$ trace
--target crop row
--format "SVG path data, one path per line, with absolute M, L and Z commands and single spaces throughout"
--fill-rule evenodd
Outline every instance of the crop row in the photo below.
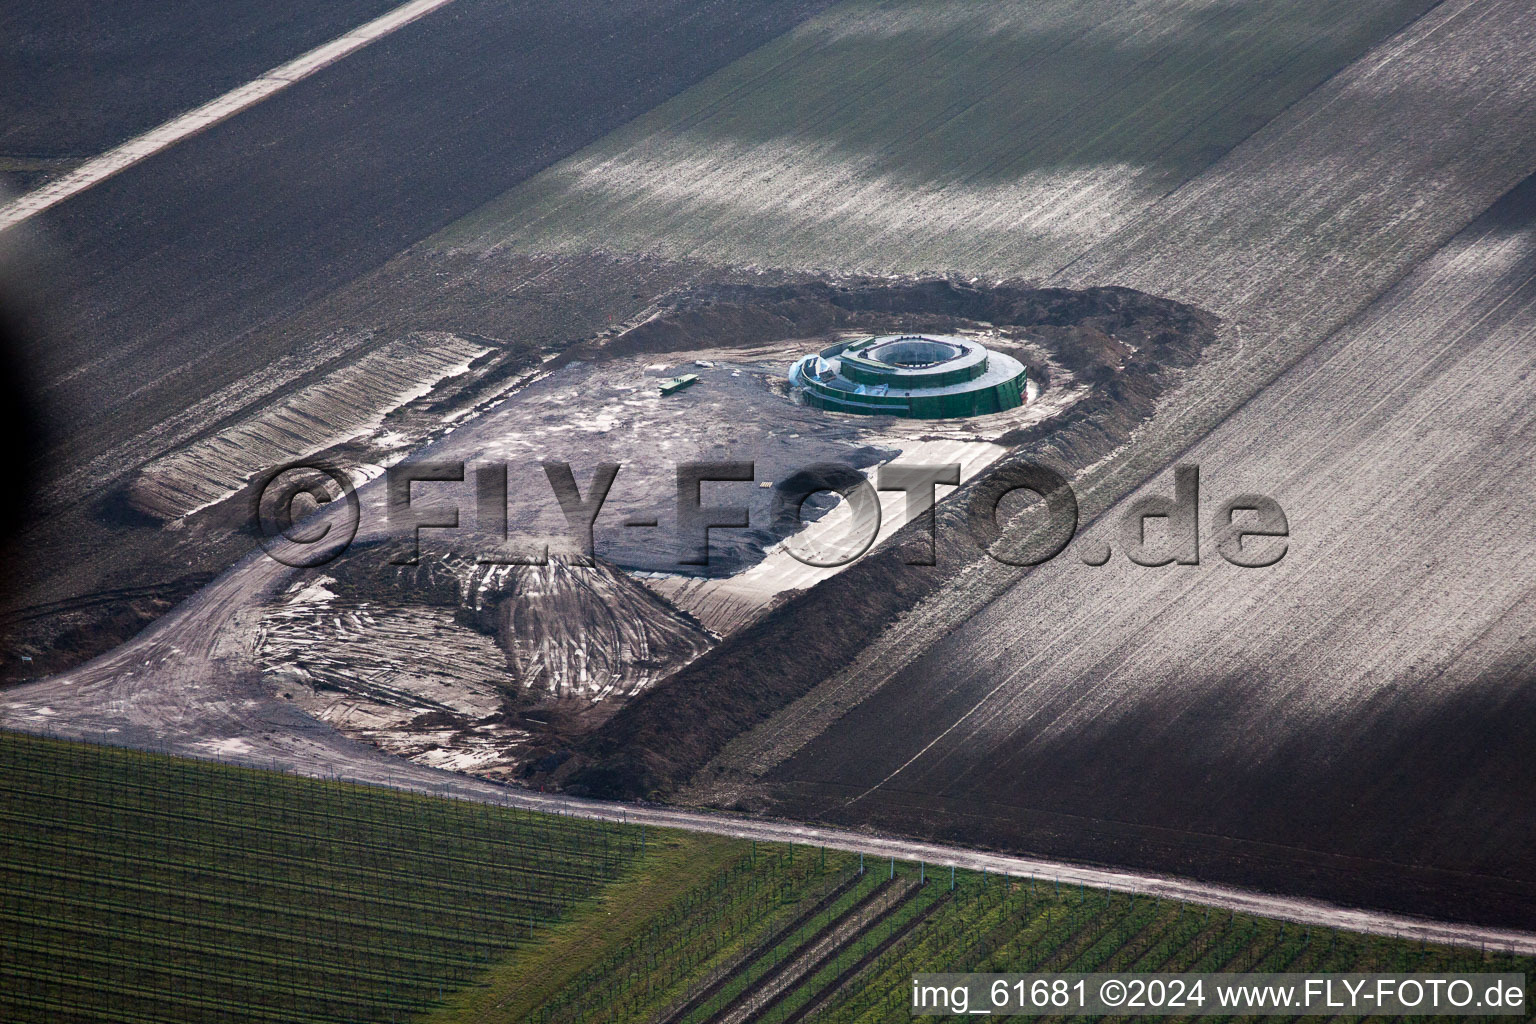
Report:
M 449 800 L 387 788 L 311 778 L 240 767 L 182 760 L 149 753 L 13 734 L 14 743 L 0 752 L 0 781 L 40 775 L 50 780 L 45 786 L 27 786 L 91 802 L 109 785 L 117 806 L 217 810 L 220 804 L 233 799 L 241 803 L 250 819 L 265 811 L 276 820 L 290 818 L 327 833 L 388 824 L 401 836 L 424 834 L 435 840 L 445 834 L 494 842 L 533 840 L 578 851 L 598 836 L 621 837 L 638 846 L 639 836 L 612 823 L 525 811 L 488 804 Z M 200 786 L 211 769 L 220 772 L 219 785 L 211 790 Z M 96 750 L 110 750 L 111 758 L 99 759 Z M 508 820 L 515 820 L 518 828 L 508 831 Z
M 539 949 L 554 922 L 582 917 L 608 887 L 660 876 L 636 827 L 607 825 L 128 752 L 0 734 L 0 766 L 26 762 L 0 784 L 0 916 L 7 938 L 0 960 L 0 1020 L 22 1022 L 274 1021 L 325 1022 L 410 1020 L 517 955 Z M 1534 970 L 1531 960 L 1302 927 L 1168 901 L 964 872 L 938 876 L 915 864 L 859 874 L 856 855 L 746 842 L 721 846 L 697 879 L 678 874 L 665 899 L 600 944 L 528 1018 L 544 1024 L 624 1020 L 702 1024 L 736 1012 L 758 991 L 754 1022 L 796 1024 L 810 1014 L 830 1022 L 904 1019 L 912 974 L 931 971 L 1252 970 Z
M 792 1024 L 848 981 L 866 959 L 902 940 L 949 897 L 937 884 L 921 886 L 914 898 L 902 901 L 841 947 L 799 984 L 784 994 L 755 1019 L 755 1024 Z
M 615 826 L 133 752 L 0 734 L 0 914 L 8 938 L 0 967 L 0 1019 L 7 1021 L 384 1021 L 414 1017 L 539 935 L 632 868 L 644 840 Z
M 832 901 L 799 922 L 797 926 L 754 955 L 714 993 L 683 1018 L 684 1024 L 700 1024 L 709 1020 L 800 949 L 812 942 L 816 937 L 868 897 L 879 886 L 879 880 L 868 872 L 856 877 L 855 884 L 846 888 Z
M 356 835 L 383 834 L 402 852 L 433 852 L 450 859 L 463 858 L 466 852 L 522 854 L 535 853 L 542 857 L 564 856 L 588 858 L 608 852 L 613 847 L 609 830 L 586 830 L 580 844 L 542 828 L 504 830 L 491 835 L 475 835 L 476 819 L 467 816 L 444 819 L 441 827 L 434 827 L 427 814 L 403 814 L 395 819 L 363 817 L 350 813 L 348 808 L 368 792 L 368 787 L 350 787 L 351 791 L 311 800 L 299 813 L 283 813 L 283 805 L 255 802 L 241 802 L 243 817 L 229 821 L 226 809 L 215 802 L 190 795 L 186 799 L 138 801 L 134 789 L 120 788 L 109 800 L 98 798 L 102 786 L 122 786 L 105 780 L 96 789 L 73 793 L 33 786 L 0 785 L 0 794 L 20 805 L 39 792 L 67 798 L 79 807 L 82 821 L 128 813 L 152 819 L 206 827 L 216 824 L 234 833 L 260 831 L 265 834 L 359 845 Z
M 628 1019 L 644 1019 L 681 999 L 733 964 L 735 959 L 789 923 L 847 879 L 853 861 L 845 856 L 827 857 L 824 851 L 802 850 L 797 860 L 792 847 L 757 848 L 657 917 L 641 937 L 608 953 L 542 1009 L 541 1021 L 560 1022 L 590 1019 L 605 1012 L 619 1011 Z
M 1043 885 L 1031 895 L 1028 883 L 1000 884 L 960 873 L 956 893 L 901 942 L 883 951 L 819 1007 L 818 1020 L 848 1024 L 889 1020 L 906 1014 L 912 975 L 922 972 L 1139 971 L 1531 971 L 1530 959 L 1442 947 L 1427 947 L 1400 940 L 1304 927 L 1173 902 L 1095 892 L 1057 892 Z

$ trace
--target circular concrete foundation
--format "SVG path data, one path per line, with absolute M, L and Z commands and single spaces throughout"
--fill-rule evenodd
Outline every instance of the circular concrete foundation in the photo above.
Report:
M 1024 365 L 1011 356 L 991 351 L 973 339 L 945 335 L 887 335 L 844 342 L 798 360 L 789 371 L 789 382 L 811 406 L 839 412 L 931 419 L 976 416 L 1014 408 L 1024 403 L 1027 374 Z

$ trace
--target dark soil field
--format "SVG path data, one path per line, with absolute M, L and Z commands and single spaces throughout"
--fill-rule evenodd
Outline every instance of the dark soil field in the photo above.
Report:
M 1536 367 L 1536 179 L 1517 188 L 1336 337 L 1180 460 L 1204 466 L 1206 487 L 1273 492 L 1295 524 L 1291 550 L 1273 570 L 1238 570 L 1207 554 L 1201 565 L 1145 569 L 1120 559 L 1099 570 L 1065 557 L 1031 572 L 981 614 L 939 637 L 867 700 L 765 775 L 754 804 L 781 814 L 887 827 L 984 845 L 999 844 L 1435 915 L 1520 926 L 1536 918 L 1536 809 L 1528 771 L 1536 730 L 1529 496 L 1534 491 L 1529 380 Z M 1167 475 L 1140 493 L 1171 491 Z
M 40 299 L 52 314 L 50 345 L 37 349 L 38 375 L 76 460 L 97 456 L 106 443 L 164 420 L 172 392 L 185 407 L 275 354 L 250 344 L 258 329 L 345 283 L 567 153 L 610 130 L 814 10 L 812 4 L 718 10 L 687 4 L 606 6 L 589 18 L 571 17 L 568 8 L 510 8 L 472 0 L 436 12 L 228 122 L 123 173 L 47 215 L 35 227 L 58 252 Z M 492 129 L 510 117 L 514 130 Z
M 392 0 L 358 0 L 321 4 L 268 0 L 234 7 L 216 3 L 95 2 L 65 5 L 15 4 L 0 15 L 0 183 L 14 194 L 34 186 L 49 170 L 89 158 L 225 92 L 397 6 Z

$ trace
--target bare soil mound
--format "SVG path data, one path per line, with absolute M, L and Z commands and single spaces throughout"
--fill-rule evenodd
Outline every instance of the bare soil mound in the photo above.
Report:
M 706 630 L 645 587 L 600 558 L 584 566 L 552 556 L 546 565 L 479 565 L 471 555 L 422 553 L 415 565 L 394 564 L 403 553 L 401 542 L 367 546 L 350 553 L 331 569 L 331 587 L 339 596 L 390 606 L 421 604 L 458 609 L 457 622 L 492 637 L 508 660 L 504 688 L 513 704 L 534 704 L 549 698 L 579 698 L 591 701 L 631 695 L 706 650 L 712 641 Z M 455 654 L 450 641 L 419 652 L 422 657 L 451 659 Z
M 394 564 L 404 549 L 399 541 L 360 546 L 319 576 L 297 584 L 263 618 L 258 658 L 276 694 L 348 734 L 425 764 L 512 779 L 539 763 L 550 769 L 560 762 L 550 737 L 590 730 L 620 702 L 704 652 L 713 640 L 698 624 L 606 562 L 582 567 L 555 558 L 543 566 L 480 565 L 472 556 L 424 552 L 413 565 Z

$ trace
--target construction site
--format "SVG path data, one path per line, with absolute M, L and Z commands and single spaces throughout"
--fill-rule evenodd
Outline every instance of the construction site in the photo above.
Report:
M 990 352 L 980 341 L 953 336 L 891 335 L 840 343 L 796 362 L 788 375 L 791 386 L 802 390 L 806 403 L 831 411 L 925 419 L 968 417 L 1005 411 L 1023 405 L 1027 391 L 1027 371 L 1020 361 L 1006 354 Z
M 1528 0 L 911 2 L 907 0 L 627 0 L 595 5 L 510 5 L 488 0 L 262 0 L 235 8 L 191 0 L 179 5 L 19 5 L 1 34 L 0 228 L 0 385 L 25 457 L 0 560 L 0 754 L 14 778 L 0 807 L 11 843 L 0 1016 L 21 1021 L 754 1021 L 906 1020 L 901 986 L 927 969 L 1311 971 L 1527 968 L 1536 948 L 1536 528 L 1536 29 Z M 284 515 L 269 516 L 269 486 L 289 469 L 329 479 L 332 491 L 284 483 Z M 278 555 L 270 522 L 287 544 L 331 536 L 337 548 L 312 562 Z M 1044 559 L 1030 545 L 1043 510 L 1073 527 Z M 1279 560 L 1227 558 L 1244 537 L 1274 540 Z M 942 466 L 925 503 L 896 481 Z

